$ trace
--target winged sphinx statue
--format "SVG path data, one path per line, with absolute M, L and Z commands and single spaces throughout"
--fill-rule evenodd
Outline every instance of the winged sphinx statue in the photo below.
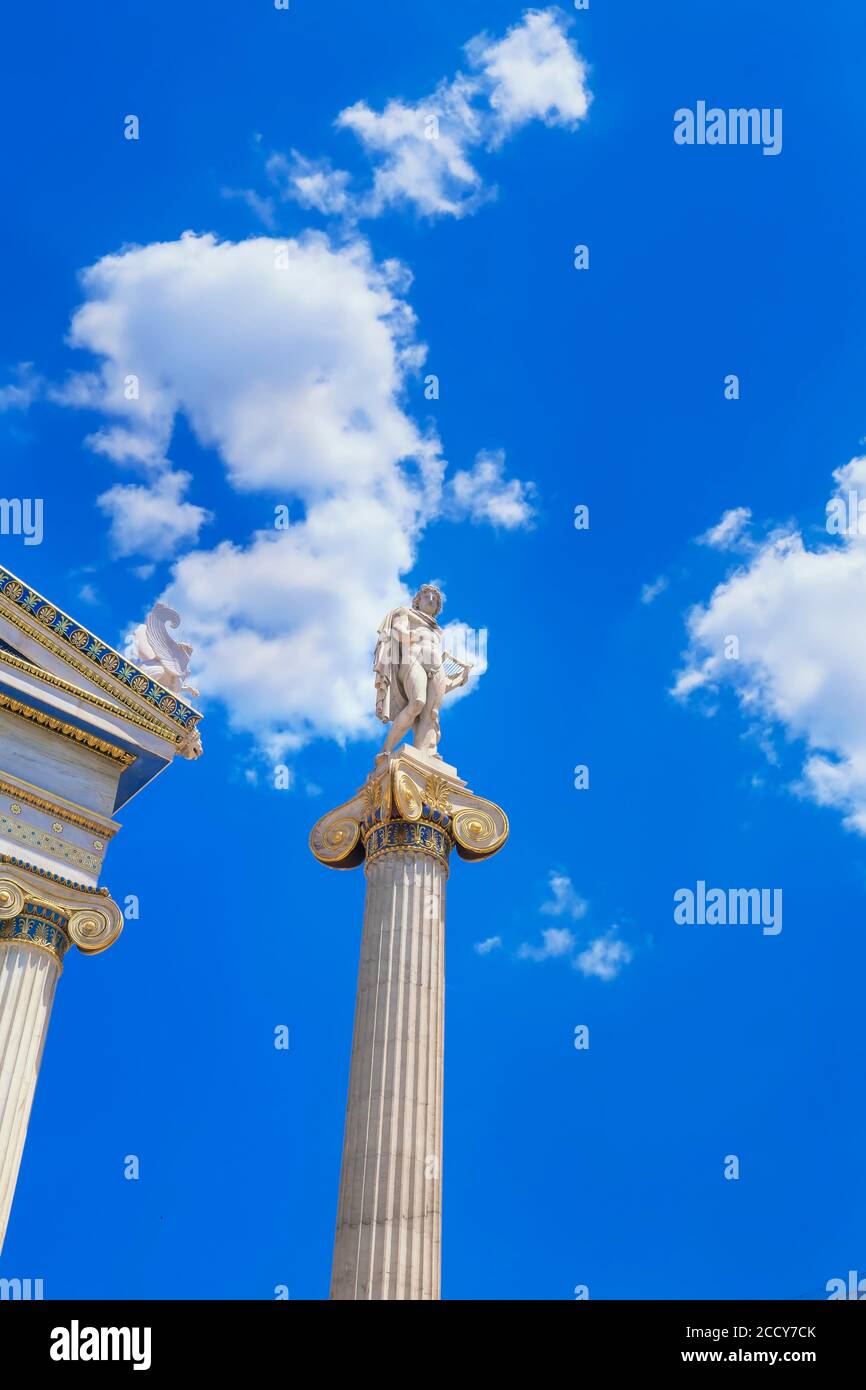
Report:
M 150 612 L 145 622 L 137 627 L 133 633 L 131 658 L 142 671 L 174 694 L 188 693 L 193 698 L 198 697 L 201 692 L 186 683 L 189 673 L 190 659 L 193 649 L 189 644 L 177 642 L 169 633 L 168 628 L 177 629 L 181 621 L 179 613 L 164 604 L 158 602 Z

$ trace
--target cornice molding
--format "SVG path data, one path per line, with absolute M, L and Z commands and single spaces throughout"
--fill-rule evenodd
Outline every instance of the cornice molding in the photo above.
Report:
M 170 742 L 176 742 L 179 737 L 175 728 L 130 707 L 124 702 L 124 712 L 119 711 L 117 706 L 57 676 L 34 663 L 6 651 L 0 646 L 0 662 L 20 671 L 93 706 L 116 718 L 121 717 L 153 734 Z
M 136 759 L 136 755 L 118 747 L 104 739 L 80 729 L 21 701 L 0 692 L 0 709 L 13 715 L 34 723 L 76 743 L 124 768 L 132 765 Z
M 51 816 L 62 819 L 107 841 L 111 839 L 121 827 L 118 823 L 106 817 L 99 817 L 94 813 L 57 795 L 53 795 L 5 771 L 0 770 L 0 794 L 25 803 Z
M 8 570 L 0 565 L 0 611 L 14 625 L 110 694 L 135 708 L 135 704 L 123 696 L 129 690 L 171 722 L 184 736 L 194 730 L 202 715 L 173 693 L 149 677 L 125 657 L 108 646 L 86 628 L 54 605 Z

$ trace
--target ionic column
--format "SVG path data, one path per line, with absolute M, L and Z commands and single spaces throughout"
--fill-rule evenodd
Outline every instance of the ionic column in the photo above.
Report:
M 74 944 L 85 954 L 97 954 L 112 944 L 121 932 L 124 918 L 105 890 L 84 886 L 8 855 L 0 854 L 0 1245 L 2 1249 L 18 1175 L 56 987 L 69 945 Z
M 438 1299 L 440 1295 L 441 1193 L 445 891 L 448 841 L 439 836 L 440 853 L 431 838 L 428 847 L 398 848 L 416 828 L 397 821 L 388 827 L 391 843 L 367 855 L 367 883 L 331 1291 L 331 1298 L 347 1300 Z
M 0 1245 L 2 1249 L 21 1159 L 56 986 L 70 938 L 66 935 L 68 916 L 31 902 L 24 902 L 21 913 L 0 923 Z M 9 888 L 0 890 L 0 906 L 11 901 Z
M 320 819 L 311 833 L 310 848 L 322 864 L 342 870 L 365 864 L 366 891 L 331 1289 L 333 1300 L 431 1300 L 440 1299 L 445 930 L 445 887 L 452 850 L 468 861 L 490 858 L 508 839 L 508 821 L 500 807 L 471 793 L 453 767 L 406 746 L 378 758 L 374 771 L 352 799 Z

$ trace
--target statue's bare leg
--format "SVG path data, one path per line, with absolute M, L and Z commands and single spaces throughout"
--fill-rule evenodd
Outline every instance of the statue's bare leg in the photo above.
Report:
M 393 722 L 382 747 L 382 752 L 391 752 L 410 729 L 424 708 L 427 695 L 427 675 L 417 661 L 413 662 L 406 673 L 401 672 L 401 682 L 407 697 L 407 703 L 405 707 Z
M 447 680 L 441 668 L 427 676 L 426 700 L 420 713 L 413 737 L 413 743 L 420 751 L 429 755 L 437 755 L 439 735 L 439 725 L 438 712 L 447 689 Z

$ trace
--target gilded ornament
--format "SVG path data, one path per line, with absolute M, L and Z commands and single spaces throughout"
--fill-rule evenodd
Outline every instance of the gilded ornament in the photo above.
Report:
M 452 808 L 448 797 L 449 785 L 445 778 L 437 774 L 432 774 L 426 778 L 424 795 L 425 801 L 432 811 L 438 811 L 444 814 L 449 814 Z
M 136 755 L 121 749 L 106 741 L 21 702 L 11 698 L 0 692 L 0 708 L 37 724 L 87 747 L 93 751 L 125 766 L 130 766 L 136 761 Z
M 70 915 L 67 929 L 71 940 L 84 954 L 98 954 L 114 943 L 123 929 L 123 917 L 116 905 L 110 903 L 113 912 L 106 908 L 82 909 Z
M 31 789 L 29 785 L 21 786 L 6 781 L 0 773 L 0 793 L 12 794 L 24 801 L 29 805 L 49 815 L 62 814 L 67 822 L 79 826 L 86 831 L 110 838 L 118 827 L 109 823 L 104 825 L 85 812 L 83 808 L 74 807 L 68 804 L 61 805 L 48 799 L 36 789 Z M 22 808 L 16 799 L 10 803 L 10 811 L 20 815 Z M 94 843 L 95 847 L 104 849 L 104 842 Z
M 42 946 L 61 958 L 70 940 L 85 954 L 96 954 L 108 948 L 119 936 L 124 925 L 123 914 L 104 889 L 96 890 L 71 883 L 58 876 L 3 856 L 2 862 L 13 867 L 0 874 L 0 927 L 5 923 L 0 939 Z M 64 942 L 55 941 L 55 936 L 62 931 Z
M 0 661 L 34 676 L 40 681 L 72 694 L 77 698 L 111 714 L 117 714 L 116 705 L 100 698 L 52 674 L 40 667 L 0 648 Z M 112 688 L 111 694 L 124 705 L 125 712 L 124 717 L 132 723 L 160 737 L 172 740 L 179 739 L 181 735 L 135 708 L 130 700 Z M 103 689 L 108 689 L 108 684 L 92 676 Z M 72 661 L 71 665 L 80 670 L 79 663 Z
M 397 773 L 395 789 L 397 805 L 402 814 L 410 821 L 414 821 L 421 817 L 423 806 L 420 795 L 413 781 L 406 772 L 401 771 Z
M 500 849 L 507 839 L 509 831 L 507 818 L 500 808 L 487 801 L 484 805 L 492 807 L 490 812 L 478 805 L 470 805 L 455 812 L 452 824 L 453 833 L 463 858 L 488 857 Z
M 349 855 L 358 842 L 360 835 L 360 826 L 358 820 L 345 816 L 338 819 L 325 818 L 314 827 L 310 841 L 312 852 L 324 863 L 337 864 Z

